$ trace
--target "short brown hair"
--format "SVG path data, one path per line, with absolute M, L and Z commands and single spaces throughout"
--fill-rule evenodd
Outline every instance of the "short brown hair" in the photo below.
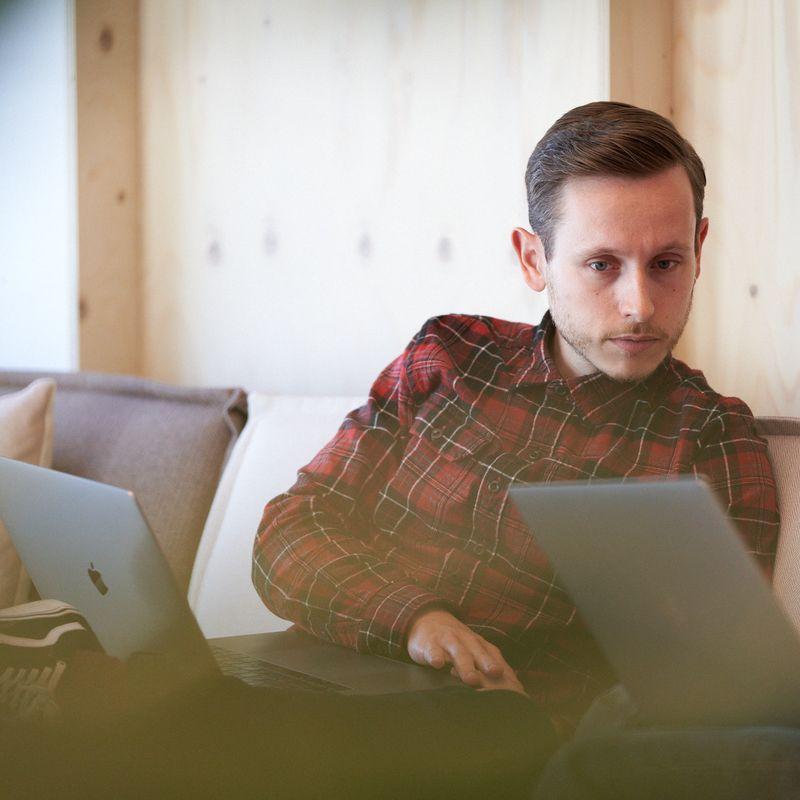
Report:
M 571 177 L 608 175 L 625 176 L 648 176 L 680 163 L 685 168 L 692 188 L 696 218 L 695 236 L 702 218 L 706 176 L 702 162 L 691 144 L 681 136 L 671 121 L 655 112 L 620 102 L 600 101 L 577 107 L 567 112 L 556 121 L 539 141 L 529 159 L 525 175 L 530 225 L 542 241 L 547 261 L 553 252 L 555 229 L 559 220 L 558 203 L 563 183 Z

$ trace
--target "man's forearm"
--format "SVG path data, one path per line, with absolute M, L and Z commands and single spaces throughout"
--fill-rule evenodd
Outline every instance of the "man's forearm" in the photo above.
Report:
M 421 608 L 434 604 L 447 605 L 442 598 L 421 587 L 399 566 L 386 560 L 358 535 L 356 519 L 351 524 L 334 510 L 331 502 L 315 493 L 312 486 L 282 494 L 269 503 L 265 509 L 253 552 L 253 583 L 265 604 L 279 616 L 291 620 L 319 637 L 362 651 L 398 657 L 404 655 L 408 624 Z

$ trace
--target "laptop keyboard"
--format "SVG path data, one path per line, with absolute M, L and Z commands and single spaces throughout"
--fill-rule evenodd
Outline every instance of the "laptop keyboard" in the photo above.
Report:
M 261 660 L 255 657 L 212 644 L 211 645 L 212 654 L 223 673 L 238 678 L 251 685 L 318 693 L 327 693 L 347 691 L 347 687 Z

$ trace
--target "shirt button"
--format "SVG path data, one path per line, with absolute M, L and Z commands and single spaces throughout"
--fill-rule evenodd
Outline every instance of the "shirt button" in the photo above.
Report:
M 527 457 L 531 460 L 538 460 L 543 457 L 543 451 L 537 448 L 533 448 L 527 452 Z
M 488 488 L 490 492 L 494 493 L 498 492 L 501 488 L 502 484 L 499 480 L 495 479 L 488 484 Z
M 435 440 L 441 438 L 443 434 L 443 430 L 441 428 L 437 427 L 432 429 L 431 434 L 431 438 Z
M 472 550 L 475 555 L 482 556 L 485 550 L 484 546 L 480 543 L 473 543 Z
M 565 396 L 568 391 L 564 384 L 559 382 L 551 384 L 552 392 L 560 396 Z

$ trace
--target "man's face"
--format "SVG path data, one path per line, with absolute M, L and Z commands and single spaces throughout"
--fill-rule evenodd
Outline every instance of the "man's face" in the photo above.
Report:
M 537 292 L 547 288 L 551 314 L 557 329 L 554 345 L 555 362 L 564 377 L 574 377 L 600 371 L 619 381 L 639 381 L 652 373 L 679 339 L 688 318 L 695 281 L 700 271 L 700 251 L 708 229 L 708 219 L 702 219 L 695 250 L 695 215 L 690 182 L 683 166 L 674 166 L 652 176 L 632 178 L 607 176 L 572 178 L 562 186 L 559 223 L 555 231 L 553 253 L 547 262 L 539 237 L 518 227 L 511 236 L 527 283 Z

